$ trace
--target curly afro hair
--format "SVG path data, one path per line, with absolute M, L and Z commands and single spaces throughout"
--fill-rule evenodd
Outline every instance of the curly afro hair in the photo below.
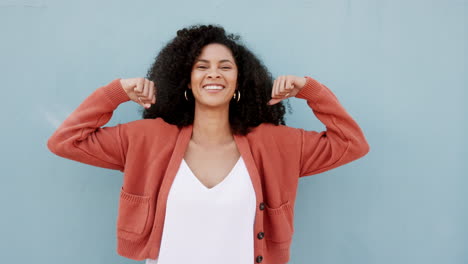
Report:
M 250 132 L 252 128 L 264 123 L 271 123 L 277 125 L 285 125 L 284 118 L 285 108 L 282 102 L 272 105 L 266 105 L 271 98 L 273 79 L 271 74 L 259 59 L 243 45 L 239 43 L 240 36 L 226 33 L 223 27 L 214 25 L 194 25 L 177 31 L 177 36 L 170 41 L 159 53 L 147 74 L 147 78 L 155 83 L 156 91 L 156 103 L 149 108 L 142 111 L 142 117 L 146 119 L 152 119 L 160 117 L 168 123 L 181 127 L 193 124 L 194 118 L 195 105 L 192 93 L 187 93 L 190 97 L 188 102 L 183 94 L 191 80 L 191 71 L 196 58 L 200 55 L 203 47 L 212 43 L 222 44 L 231 50 L 238 69 L 237 83 L 241 96 L 241 101 L 231 100 L 229 108 L 229 119 L 232 133 L 236 134 L 245 135 Z

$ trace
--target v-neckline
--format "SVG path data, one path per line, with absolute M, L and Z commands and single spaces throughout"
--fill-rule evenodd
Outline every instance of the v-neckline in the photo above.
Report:
M 243 156 L 240 156 L 237 161 L 228 173 L 221 182 L 210 188 L 209 188 L 201 182 L 189 166 L 187 162 L 186 162 L 184 157 L 182 160 L 182 161 L 185 165 L 185 166 L 188 170 L 190 175 L 206 190 L 209 191 L 215 189 L 217 189 L 219 186 L 224 184 L 233 173 L 236 168 L 240 162 L 242 157 Z

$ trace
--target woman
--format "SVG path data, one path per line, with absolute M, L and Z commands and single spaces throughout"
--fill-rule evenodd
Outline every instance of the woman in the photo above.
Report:
M 59 156 L 96 166 L 124 171 L 124 180 L 120 195 L 117 223 L 118 253 L 128 258 L 161 264 L 186 263 L 287 263 L 293 234 L 294 207 L 298 178 L 323 172 L 351 162 L 369 153 L 369 146 L 360 128 L 327 87 L 311 77 L 281 76 L 273 80 L 267 69 L 249 50 L 239 43 L 238 36 L 226 34 L 221 26 L 203 25 L 180 29 L 176 37 L 162 49 L 145 78 L 116 79 L 93 92 L 62 124 L 48 141 L 48 148 Z M 313 112 L 326 127 L 326 131 L 316 132 L 285 126 L 283 117 L 285 112 L 281 101 L 290 97 L 305 99 Z M 115 109 L 122 103 L 130 100 L 144 106 L 143 119 L 111 127 L 103 127 L 110 119 Z

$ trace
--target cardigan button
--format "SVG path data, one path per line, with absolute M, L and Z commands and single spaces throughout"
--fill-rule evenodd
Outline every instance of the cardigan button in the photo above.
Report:
M 262 204 L 261 202 L 259 206 L 260 210 L 264 210 L 265 209 L 265 205 L 262 201 Z
M 257 263 L 261 263 L 263 259 L 263 258 L 260 254 L 258 257 L 257 255 L 256 261 Z
M 259 232 L 257 236 L 258 239 L 263 239 L 264 237 L 264 232 Z

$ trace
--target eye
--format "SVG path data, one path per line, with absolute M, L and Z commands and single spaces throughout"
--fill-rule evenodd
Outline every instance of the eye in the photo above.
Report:
M 197 68 L 205 69 L 207 67 L 203 66 L 198 66 Z
M 222 69 L 231 69 L 231 67 L 222 67 Z

